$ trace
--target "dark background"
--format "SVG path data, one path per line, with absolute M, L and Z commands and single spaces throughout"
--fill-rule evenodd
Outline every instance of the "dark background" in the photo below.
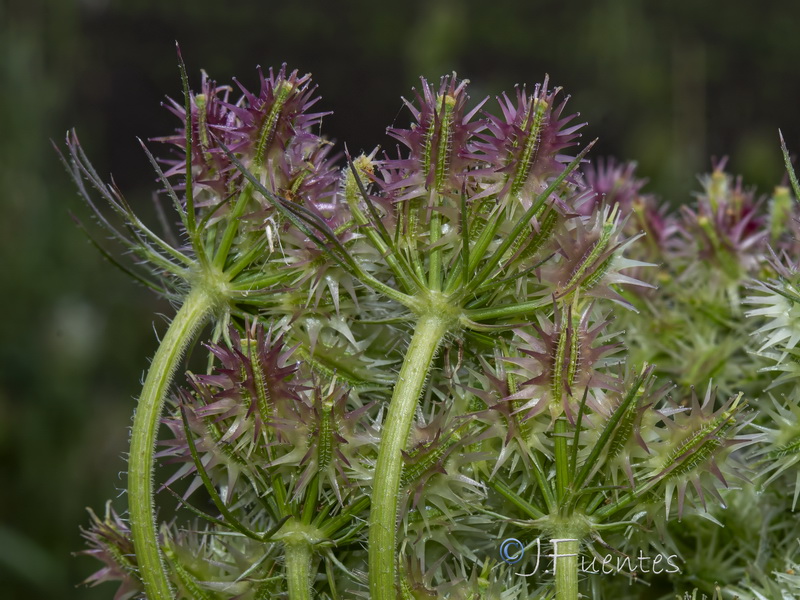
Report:
M 159 313 L 172 314 L 172 309 L 113 269 L 86 242 L 67 214 L 87 215 L 49 143 L 74 125 L 100 173 L 112 173 L 131 202 L 150 210 L 154 177 L 135 139 L 171 133 L 176 121 L 159 105 L 165 95 L 180 97 L 174 42 L 179 40 L 195 86 L 202 67 L 221 83 L 236 75 L 250 89 L 257 87 L 256 66 L 288 65 L 313 74 L 323 96 L 320 108 L 335 112 L 324 120 L 327 135 L 357 150 L 387 143 L 384 127 L 408 122 L 400 100 L 423 75 L 434 78 L 454 70 L 470 80 L 473 99 L 511 89 L 516 82 L 535 84 L 547 73 L 573 97 L 568 106 L 589 122 L 583 141 L 600 136 L 594 155 L 636 159 L 651 191 L 674 203 L 687 202 L 711 156 L 730 155 L 729 166 L 766 193 L 784 176 L 776 131 L 781 126 L 791 147 L 800 152 L 800 4 L 795 0 L 762 2 L 597 0 L 593 2 L 429 0 L 425 2 L 246 2 L 207 0 L 2 0 L 0 10 L 0 490 L 0 596 L 10 599 L 112 598 L 114 586 L 74 587 L 98 566 L 90 559 L 69 557 L 82 548 L 78 526 L 86 523 L 85 506 L 101 511 L 106 498 L 115 498 L 122 487 L 127 430 L 142 373 L 155 346 L 153 326 L 164 329 Z

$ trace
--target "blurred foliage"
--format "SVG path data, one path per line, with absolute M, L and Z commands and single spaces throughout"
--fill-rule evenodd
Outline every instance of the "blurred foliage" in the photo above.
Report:
M 166 94 L 177 97 L 180 90 L 173 44 L 178 39 L 194 78 L 202 67 L 221 83 L 236 75 L 250 87 L 256 80 L 255 65 L 288 65 L 313 72 L 324 97 L 321 108 L 335 111 L 325 122 L 326 133 L 356 150 L 387 142 L 385 126 L 406 121 L 399 96 L 408 94 L 420 74 L 435 77 L 453 70 L 480 83 L 472 94 L 495 94 L 520 82 L 537 83 L 547 73 L 574 96 L 571 106 L 589 122 L 588 135 L 601 137 L 595 156 L 610 154 L 640 161 L 640 173 L 651 178 L 650 190 L 680 203 L 696 188 L 695 173 L 708 169 L 710 156 L 731 155 L 730 168 L 767 191 L 783 177 L 776 132 L 780 125 L 791 148 L 800 147 L 800 78 L 796 69 L 800 45 L 795 29 L 800 10 L 796 0 L 778 0 L 768 3 L 608 0 L 590 2 L 434 0 L 399 3 L 299 1 L 293 2 L 182 0 L 3 0 L 0 4 L 0 256 L 3 317 L 0 321 L 0 585 L 3 598 L 108 598 L 111 590 L 74 588 L 91 571 L 87 559 L 70 559 L 69 553 L 82 548 L 77 525 L 86 523 L 85 505 L 97 509 L 122 486 L 127 427 L 141 373 L 155 347 L 152 313 L 171 311 L 104 262 L 73 225 L 68 212 L 87 218 L 48 140 L 59 142 L 67 127 L 77 127 L 101 174 L 111 172 L 132 203 L 149 204 L 153 177 L 135 139 L 167 134 L 175 124 L 159 103 Z

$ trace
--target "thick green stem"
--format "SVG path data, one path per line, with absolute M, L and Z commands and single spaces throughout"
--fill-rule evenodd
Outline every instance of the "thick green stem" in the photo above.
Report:
M 557 540 L 552 540 L 555 560 L 556 594 L 556 600 L 578 600 L 578 557 L 580 546 L 580 541 L 576 539 L 568 538 Z
M 395 561 L 397 513 L 401 474 L 403 465 L 401 452 L 406 446 L 418 400 L 422 391 L 435 352 L 448 328 L 448 321 L 437 316 L 427 315 L 419 319 L 397 380 L 387 415 L 385 419 L 375 473 L 369 527 L 369 581 L 372 600 L 396 600 L 396 582 Z
M 131 437 L 128 471 L 128 488 L 131 531 L 140 573 L 148 600 L 168 600 L 173 597 L 157 536 L 154 510 L 153 487 L 153 457 L 157 431 L 165 398 L 176 368 L 187 347 L 210 314 L 214 304 L 212 297 L 202 290 L 194 290 L 187 297 L 165 334 L 149 368 L 135 413 Z
M 293 540 L 285 543 L 285 563 L 289 600 L 311 600 L 311 585 L 310 574 L 311 570 L 312 548 L 308 542 L 304 541 L 297 541 Z

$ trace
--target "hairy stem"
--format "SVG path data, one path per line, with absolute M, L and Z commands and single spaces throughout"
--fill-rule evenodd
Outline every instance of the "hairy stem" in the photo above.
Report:
M 436 350 L 448 328 L 446 320 L 436 316 L 426 315 L 419 319 L 395 386 L 388 413 L 385 419 L 375 473 L 369 524 L 369 581 L 372 600 L 396 600 L 395 556 L 397 513 L 401 474 L 403 465 L 401 452 L 407 444 L 415 410 Z
M 148 600 L 170 600 L 173 596 L 167 576 L 160 546 L 158 542 L 154 510 L 153 487 L 153 460 L 155 441 L 164 402 L 176 368 L 187 347 L 210 314 L 214 304 L 212 298 L 203 290 L 194 289 L 188 296 L 169 327 L 150 365 L 135 413 L 131 437 L 128 471 L 128 488 L 131 531 L 140 572 Z
M 578 600 L 578 557 L 580 546 L 580 540 L 571 538 L 565 538 L 558 540 L 551 540 L 554 545 L 555 566 L 556 588 L 556 600 Z
M 293 541 L 285 543 L 285 563 L 289 600 L 311 600 L 311 584 L 310 575 L 311 569 L 312 549 L 310 544 L 305 541 Z

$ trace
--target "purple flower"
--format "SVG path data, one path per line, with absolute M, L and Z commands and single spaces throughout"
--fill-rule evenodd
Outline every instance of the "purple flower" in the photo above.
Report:
M 260 91 L 255 95 L 234 79 L 244 95 L 236 104 L 227 103 L 228 109 L 236 115 L 238 121 L 231 131 L 231 136 L 237 141 L 231 149 L 245 157 L 245 163 L 253 172 L 264 168 L 266 163 L 288 149 L 289 143 L 299 136 L 309 143 L 319 139 L 310 131 L 321 124 L 322 117 L 330 113 L 325 112 L 309 113 L 310 108 L 321 99 L 314 95 L 317 86 L 312 86 L 310 73 L 299 77 L 296 69 L 288 75 L 285 63 L 276 75 L 271 68 L 267 77 L 259 67 Z
M 548 91 L 549 78 L 535 86 L 533 93 L 529 94 L 525 87 L 516 87 L 516 96 L 513 100 L 505 93 L 497 99 L 501 110 L 501 117 L 487 113 L 488 123 L 485 131 L 477 133 L 480 141 L 475 144 L 476 150 L 482 154 L 490 167 L 483 172 L 491 184 L 484 190 L 482 195 L 496 194 L 500 198 L 535 197 L 546 188 L 548 180 L 560 174 L 574 157 L 566 155 L 561 152 L 574 145 L 580 136 L 577 132 L 584 124 L 569 125 L 577 114 L 564 116 L 563 112 L 569 97 L 559 100 L 560 87 Z
M 301 395 L 306 386 L 297 377 L 297 363 L 289 362 L 294 348 L 285 348 L 283 336 L 254 325 L 243 339 L 234 327 L 229 330 L 230 346 L 211 344 L 206 347 L 222 363 L 211 375 L 190 375 L 191 391 L 179 390 L 178 402 L 185 408 L 188 422 L 204 466 L 208 471 L 220 465 L 227 473 L 228 490 L 230 494 L 240 474 L 244 473 L 254 478 L 254 471 L 243 458 L 256 454 L 266 461 L 271 459 L 269 448 L 281 434 L 275 432 L 274 423 L 296 414 L 303 402 Z M 158 457 L 185 464 L 163 485 L 167 487 L 178 479 L 196 471 L 181 418 L 164 419 L 175 438 L 161 443 L 166 448 L 159 453 Z M 186 497 L 202 484 L 198 477 L 188 488 Z
M 649 287 L 653 286 L 622 272 L 635 272 L 640 267 L 651 266 L 646 263 L 628 258 L 623 255 L 626 248 L 642 235 L 623 238 L 624 225 L 620 223 L 620 215 L 617 208 L 606 207 L 603 211 L 596 211 L 590 219 L 578 218 L 570 221 L 572 228 L 563 228 L 555 234 L 553 242 L 555 252 L 559 257 L 559 261 L 550 261 L 541 268 L 539 276 L 542 282 L 549 287 L 550 294 L 556 299 L 565 299 L 578 292 L 591 297 L 609 299 L 629 307 L 629 303 L 614 289 L 618 285 Z
M 517 410 L 525 421 L 549 409 L 552 420 L 564 414 L 573 423 L 576 412 L 576 408 L 585 389 L 590 388 L 586 405 L 595 412 L 606 415 L 610 411 L 603 391 L 620 390 L 620 382 L 617 377 L 604 372 L 608 358 L 620 349 L 619 343 L 604 341 L 601 337 L 610 321 L 601 320 L 590 325 L 591 306 L 580 315 L 573 315 L 571 309 L 556 310 L 553 321 L 541 315 L 538 324 L 533 324 L 537 337 L 518 329 L 520 357 L 506 357 L 505 361 L 518 366 L 522 380 L 517 391 L 507 397 L 507 401 L 523 404 Z
M 376 442 L 375 433 L 366 433 L 362 420 L 374 404 L 366 404 L 349 411 L 350 388 L 334 381 L 324 391 L 318 383 L 310 389 L 312 405 L 303 404 L 297 419 L 276 422 L 274 426 L 287 432 L 294 430 L 305 435 L 308 449 L 297 464 L 303 468 L 294 486 L 294 495 L 299 496 L 315 474 L 320 474 L 321 482 L 329 485 L 341 505 L 343 498 L 342 487 L 353 485 L 348 472 L 354 469 L 359 447 Z M 287 456 L 292 456 L 292 448 L 287 447 Z
M 127 600 L 142 592 L 143 588 L 138 572 L 137 561 L 129 527 L 114 510 L 108 501 L 105 516 L 102 520 L 89 508 L 91 523 L 88 529 L 81 529 L 81 534 L 90 548 L 78 553 L 93 557 L 104 563 L 104 567 L 92 574 L 83 583 L 92 586 L 109 581 L 121 581 L 113 600 Z
M 378 180 L 385 193 L 395 201 L 426 197 L 432 190 L 445 195 L 459 194 L 467 181 L 470 171 L 483 163 L 476 155 L 473 136 L 487 125 L 483 120 L 473 120 L 483 103 L 467 112 L 467 80 L 458 80 L 455 75 L 441 78 L 438 93 L 423 77 L 421 94 L 415 90 L 416 104 L 404 99 L 415 120 L 409 129 L 388 128 L 389 135 L 401 142 L 408 149 L 408 154 L 394 159 L 387 158 L 379 163 L 380 175 Z
M 709 385 L 702 403 L 692 388 L 688 410 L 660 410 L 664 427 L 657 430 L 664 437 L 648 445 L 654 453 L 647 463 L 651 470 L 652 481 L 657 481 L 664 485 L 666 514 L 669 515 L 673 495 L 677 490 L 678 516 L 682 515 L 688 487 L 691 483 L 704 509 L 706 508 L 706 493 L 710 493 L 721 505 L 726 506 L 717 488 L 729 486 L 727 478 L 745 479 L 741 466 L 733 452 L 734 447 L 740 448 L 758 441 L 761 435 L 740 433 L 755 417 L 754 412 L 749 415 L 742 413 L 746 403 L 741 401 L 741 395 L 730 398 L 715 411 L 716 391 Z
M 743 188 L 741 177 L 735 179 L 723 170 L 727 160 L 723 159 L 714 165 L 714 171 L 701 179 L 704 189 L 698 196 L 696 208 L 682 207 L 682 235 L 689 243 L 697 239 L 699 257 L 720 267 L 727 276 L 735 280 L 756 268 L 764 250 L 763 245 L 768 236 L 767 221 L 761 210 L 763 202 L 755 198 L 754 191 Z
M 231 192 L 232 179 L 237 179 L 237 173 L 219 144 L 220 140 L 227 145 L 233 144 L 234 140 L 230 135 L 230 130 L 235 124 L 236 116 L 229 108 L 229 96 L 232 91 L 231 86 L 219 86 L 202 70 L 201 75 L 201 93 L 190 93 L 193 142 L 191 161 L 194 173 L 194 183 L 199 186 L 208 188 L 218 196 L 224 197 Z M 179 156 L 179 159 L 164 159 L 169 168 L 164 172 L 167 177 L 185 177 L 186 157 L 186 135 L 184 126 L 172 135 L 156 138 L 154 140 L 174 145 Z M 168 98 L 166 106 L 182 123 L 186 124 L 186 112 L 184 104 Z M 178 183 L 175 187 L 181 188 L 183 183 Z
M 586 186 L 593 192 L 593 196 L 579 208 L 579 214 L 588 215 L 601 205 L 606 205 L 610 206 L 619 205 L 622 213 L 627 214 L 631 211 L 635 203 L 640 197 L 640 190 L 648 180 L 635 178 L 636 162 L 618 163 L 612 158 L 605 160 L 601 158 L 587 165 L 583 171 Z
M 197 206 L 214 206 L 229 196 L 241 192 L 243 176 L 227 155 L 230 151 L 276 195 L 302 202 L 329 202 L 334 195 L 340 178 L 331 155 L 332 144 L 314 133 L 326 112 L 310 112 L 311 107 L 319 101 L 309 75 L 299 76 L 296 70 L 288 74 L 284 64 L 276 75 L 271 68 L 267 77 L 259 68 L 260 92 L 254 95 L 235 80 L 243 95 L 235 101 L 231 100 L 232 86 L 219 86 L 203 72 L 201 80 L 201 93 L 190 96 L 193 131 L 192 162 L 196 184 L 213 192 L 212 198 L 198 198 Z M 185 130 L 182 126 L 175 134 L 156 139 L 177 146 L 179 155 L 185 152 Z M 185 175 L 185 155 L 165 162 L 170 166 L 166 173 L 168 177 Z M 186 113 L 183 104 L 170 99 L 167 108 L 185 124 Z M 271 207 L 266 211 L 248 215 L 260 227 Z

